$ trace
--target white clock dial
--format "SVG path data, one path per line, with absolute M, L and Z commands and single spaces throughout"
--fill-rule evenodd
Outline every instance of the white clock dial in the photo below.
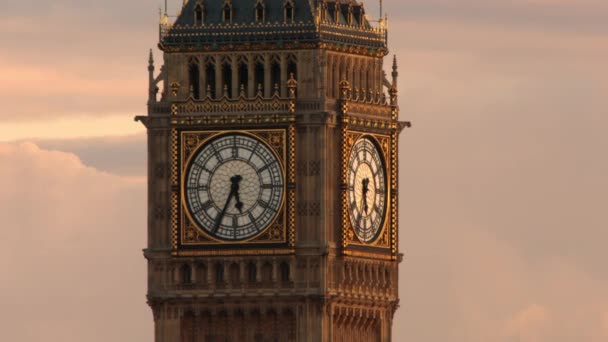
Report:
M 362 241 L 367 243 L 373 241 L 378 235 L 383 224 L 386 211 L 386 174 L 385 169 L 381 155 L 375 143 L 368 137 L 364 137 L 357 140 L 353 146 L 349 159 L 348 186 L 349 213 L 351 224 L 358 238 Z
M 185 179 L 185 196 L 189 212 L 203 230 L 219 239 L 236 241 L 248 239 L 260 233 L 270 226 L 278 214 L 282 206 L 284 194 L 284 178 L 280 162 L 272 151 L 261 141 L 248 135 L 235 133 L 223 135 L 208 142 L 199 149 L 189 163 Z

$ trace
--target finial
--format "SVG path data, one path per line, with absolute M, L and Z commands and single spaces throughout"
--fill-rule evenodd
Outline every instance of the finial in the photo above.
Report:
M 152 66 L 154 65 L 153 53 L 152 49 L 150 49 L 149 56 L 149 65 Z
M 398 68 L 397 59 L 396 55 L 394 55 L 392 70 L 392 88 L 397 89 L 398 72 Z

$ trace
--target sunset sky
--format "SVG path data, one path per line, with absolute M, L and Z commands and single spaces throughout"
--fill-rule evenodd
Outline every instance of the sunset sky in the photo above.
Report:
M 414 123 L 400 139 L 400 247 L 406 258 L 400 267 L 400 308 L 395 318 L 394 341 L 439 342 L 608 342 L 608 133 L 608 0 L 384 0 L 390 23 L 389 46 L 399 59 L 401 119 Z M 132 118 L 146 112 L 148 50 L 157 46 L 159 0 L 40 0 L 34 1 L 6 0 L 0 1 L 0 103 L 0 273 L 0 340 L 26 342 L 51 341 L 75 342 L 152 341 L 152 314 L 145 302 L 146 264 L 141 251 L 146 245 L 146 142 L 143 127 Z M 376 0 L 364 2 L 371 16 L 377 16 Z M 175 13 L 182 0 L 170 0 L 170 12 Z

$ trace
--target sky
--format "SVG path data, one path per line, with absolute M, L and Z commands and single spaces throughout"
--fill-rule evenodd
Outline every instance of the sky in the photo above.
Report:
M 608 124 L 608 1 L 598 0 L 384 0 L 384 9 L 389 13 L 390 51 L 399 57 L 401 119 L 414 123 L 400 138 L 400 250 L 405 256 L 400 268 L 400 306 L 394 321 L 394 341 L 511 342 L 601 342 L 608 340 L 608 214 L 608 136 L 603 130 Z M 146 112 L 148 50 L 156 46 L 159 1 L 65 0 L 27 2 L 8 0 L 0 1 L 0 30 L 4 32 L 0 52 L 0 190 L 0 268 L 4 279 L 0 283 L 0 341 L 152 341 L 152 315 L 145 302 L 146 264 L 141 251 L 146 245 L 146 139 L 143 127 L 132 118 Z M 367 0 L 366 7 L 373 16 L 377 11 L 374 1 Z M 170 12 L 182 1 L 170 0 Z

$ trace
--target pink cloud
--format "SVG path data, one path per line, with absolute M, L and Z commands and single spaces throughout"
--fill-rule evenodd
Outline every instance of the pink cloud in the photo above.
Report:
M 75 155 L 62 152 L 42 150 L 32 143 L 18 144 L 0 144 L 0 214 L 3 223 L 0 232 L 0 264 L 5 278 L 0 284 L 0 318 L 3 322 L 2 339 L 30 342 L 45 340 L 62 341 L 148 341 L 152 339 L 152 316 L 145 303 L 146 266 L 141 251 L 145 244 L 145 182 L 104 173 L 83 165 Z

